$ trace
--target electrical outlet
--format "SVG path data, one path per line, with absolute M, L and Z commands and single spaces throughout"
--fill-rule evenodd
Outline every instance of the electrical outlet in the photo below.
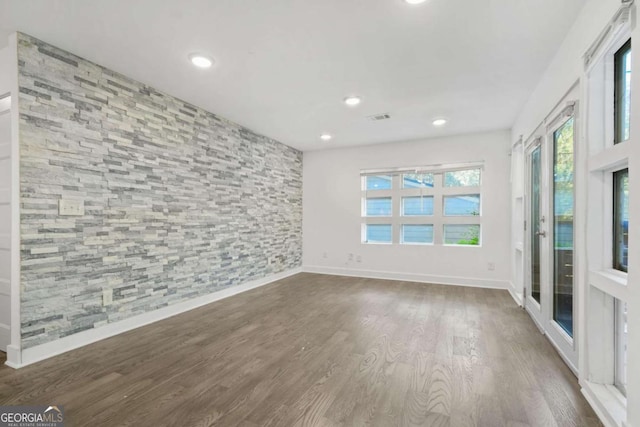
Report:
M 328 258 L 328 254 L 327 252 L 323 252 L 323 258 L 326 259 Z
M 112 304 L 113 302 L 113 290 L 111 289 L 103 289 L 103 306 L 107 306 Z
M 489 262 L 488 265 L 488 270 L 490 271 L 494 271 L 495 269 L 495 263 L 491 262 Z
M 353 261 L 354 259 L 354 255 L 353 253 L 349 253 L 348 255 L 348 259 L 349 261 Z
M 357 255 L 356 260 L 356 262 L 360 263 L 362 262 L 362 258 L 361 255 Z
M 59 199 L 59 216 L 80 216 L 84 215 L 84 202 L 80 200 Z

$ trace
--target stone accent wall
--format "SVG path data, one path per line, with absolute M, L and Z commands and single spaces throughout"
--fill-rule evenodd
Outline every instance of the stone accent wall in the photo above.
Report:
M 21 33 L 18 38 L 21 165 L 22 345 L 26 348 L 165 306 L 300 266 L 302 249 L 302 153 L 143 84 Z M 59 199 L 83 200 L 85 212 L 83 216 L 59 216 Z M 113 305 L 103 305 L 103 290 L 113 290 Z

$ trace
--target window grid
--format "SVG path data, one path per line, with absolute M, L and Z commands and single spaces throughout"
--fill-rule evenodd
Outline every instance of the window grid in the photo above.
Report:
M 445 171 L 435 173 L 411 175 L 429 175 L 429 178 L 424 180 L 425 185 L 415 184 L 410 186 L 406 185 L 405 174 L 383 175 L 379 176 L 391 176 L 391 184 L 390 188 L 371 190 L 370 182 L 378 181 L 368 176 L 362 176 L 362 194 L 361 198 L 362 214 L 362 243 L 381 243 L 415 245 L 481 246 L 482 215 L 480 211 L 481 201 L 481 186 L 445 186 Z M 478 196 L 478 211 L 468 215 L 444 216 L 444 203 L 445 197 L 468 197 Z M 431 226 L 432 242 L 413 242 L 405 241 L 403 225 L 416 226 Z M 368 199 L 391 198 L 391 216 L 378 216 L 368 215 Z M 468 234 L 455 243 L 444 243 L 444 236 L 445 225 L 469 226 Z M 391 242 L 369 241 L 369 225 L 386 225 L 391 227 Z M 409 198 L 423 198 L 424 206 L 423 214 L 416 215 L 405 212 L 405 201 Z M 470 181 L 480 183 L 480 176 L 475 180 Z M 478 176 L 482 172 L 477 168 L 471 168 L 478 170 Z

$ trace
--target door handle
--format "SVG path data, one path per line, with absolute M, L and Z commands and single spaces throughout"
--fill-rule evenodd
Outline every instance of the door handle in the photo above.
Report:
M 535 234 L 538 236 L 542 237 L 546 237 L 546 231 L 537 231 Z

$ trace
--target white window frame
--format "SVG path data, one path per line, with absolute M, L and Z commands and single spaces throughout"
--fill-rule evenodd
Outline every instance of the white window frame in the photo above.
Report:
M 451 246 L 476 248 L 482 246 L 483 223 L 482 210 L 482 176 L 485 162 L 467 162 L 469 163 L 400 168 L 392 168 L 361 171 L 361 243 L 378 245 L 383 244 L 389 244 L 429 246 Z M 480 215 L 456 216 L 450 216 L 444 215 L 444 200 L 445 196 L 468 195 L 480 195 Z M 444 244 L 444 225 L 480 225 L 479 245 Z M 480 186 L 444 187 L 444 173 L 475 169 L 480 170 Z M 402 202 L 403 197 L 421 197 L 433 197 L 433 215 L 403 215 Z M 433 243 L 403 242 L 402 235 L 402 225 L 433 225 Z M 392 216 L 366 216 L 366 198 L 382 198 L 391 196 L 392 202 Z M 366 228 L 367 224 L 392 224 L 392 239 L 391 243 L 371 242 L 366 241 Z M 433 174 L 434 182 L 433 187 L 403 188 L 403 174 Z M 366 190 L 366 177 L 372 175 L 392 175 L 392 188 L 383 190 Z
M 585 360 L 581 374 L 583 391 L 598 412 L 602 413 L 612 425 L 623 425 L 627 415 L 627 401 L 624 387 L 620 386 L 619 369 L 622 358 L 618 346 L 620 342 L 619 311 L 616 307 L 627 303 L 629 299 L 627 281 L 628 273 L 613 269 L 613 211 L 614 197 L 613 172 L 628 168 L 632 144 L 636 144 L 633 126 L 628 140 L 615 144 L 614 103 L 615 76 L 614 67 L 614 54 L 632 37 L 633 25 L 631 2 L 624 3 L 606 28 L 585 55 L 585 70 L 586 74 L 584 96 L 588 104 L 586 134 L 588 145 L 588 154 L 585 159 L 588 165 L 586 180 L 588 184 L 587 231 L 586 299 L 583 310 L 585 335 L 590 341 L 581 348 L 581 357 Z M 632 85 L 632 93 L 640 90 Z M 632 73 L 637 74 L 639 70 L 633 69 Z M 612 343 L 608 347 L 602 343 Z

